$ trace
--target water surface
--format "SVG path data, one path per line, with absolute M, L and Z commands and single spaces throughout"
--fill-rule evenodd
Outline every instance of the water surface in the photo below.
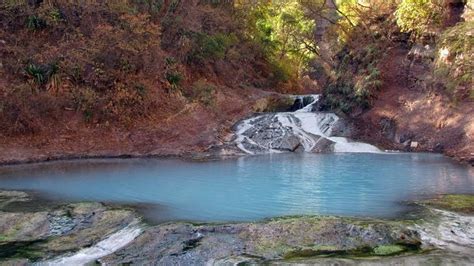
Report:
M 143 209 L 147 217 L 159 221 L 183 220 L 202 221 L 246 221 L 278 216 L 314 214 L 377 217 L 395 217 L 407 209 L 401 201 L 427 197 L 443 193 L 474 193 L 474 171 L 472 167 L 460 165 L 448 158 L 434 154 L 352 154 L 348 153 L 322 154 L 274 154 L 206 162 L 195 162 L 167 159 L 134 159 L 69 161 L 6 167 L 0 168 L 0 188 L 35 190 L 54 200 L 81 201 L 96 201 L 140 204 L 148 207 Z

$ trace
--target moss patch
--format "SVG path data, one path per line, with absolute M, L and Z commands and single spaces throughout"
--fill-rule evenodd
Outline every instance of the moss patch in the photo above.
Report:
M 474 195 L 444 195 L 440 197 L 430 200 L 423 201 L 422 203 L 428 205 L 452 211 L 472 214 L 474 211 Z
M 46 256 L 45 252 L 36 244 L 44 242 L 43 240 L 35 240 L 33 241 L 21 241 L 4 244 L 0 246 L 0 258 L 6 259 L 11 258 L 25 258 L 31 261 L 35 261 Z
M 393 244 L 384 245 L 378 246 L 374 248 L 368 246 L 355 249 L 347 250 L 341 250 L 336 247 L 332 246 L 321 246 L 307 247 L 294 249 L 284 254 L 284 259 L 288 260 L 300 258 L 317 257 L 361 257 L 384 256 L 391 256 L 400 254 L 411 251 L 417 251 L 419 247 L 412 247 L 404 245 Z
M 382 256 L 392 255 L 399 254 L 406 251 L 407 250 L 405 246 L 399 245 L 381 245 L 383 246 L 379 246 L 373 249 L 373 252 L 375 255 Z
M 294 249 L 284 254 L 284 259 L 305 258 L 305 257 L 326 256 L 345 255 L 349 254 L 348 251 L 339 249 L 335 246 L 325 245 L 316 245 L 316 246 L 300 248 Z

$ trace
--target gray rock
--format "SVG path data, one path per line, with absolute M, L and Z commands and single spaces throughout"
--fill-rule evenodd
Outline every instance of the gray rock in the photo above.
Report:
M 301 145 L 300 142 L 299 138 L 293 135 L 287 134 L 286 135 L 282 137 L 281 141 L 278 146 L 274 147 L 272 144 L 272 148 L 280 150 L 287 150 L 292 152 L 294 151 Z
M 393 119 L 386 117 L 385 117 L 380 120 L 381 132 L 384 137 L 390 140 L 395 140 L 396 135 L 396 131 L 397 127 L 395 122 Z
M 248 123 L 252 126 L 241 134 L 247 138 L 240 140 L 240 144 L 248 151 L 255 153 L 266 153 L 272 150 L 295 152 L 309 151 L 309 147 L 308 143 L 318 142 L 317 146 L 311 152 L 329 152 L 333 150 L 333 142 L 327 139 L 323 140 L 324 137 L 312 134 L 301 129 L 301 121 L 295 115 L 288 113 L 278 115 L 276 114 L 263 114 Z M 324 134 L 331 135 L 331 131 L 338 131 L 336 135 L 345 135 L 349 134 L 347 122 L 338 121 L 333 116 L 325 114 L 314 118 L 317 125 Z
M 247 263 L 252 264 L 282 259 L 309 252 L 314 255 L 335 252 L 350 252 L 362 249 L 370 249 L 382 245 L 393 244 L 415 246 L 420 245 L 420 239 L 416 232 L 408 229 L 402 222 L 395 223 L 371 220 L 330 217 L 302 217 L 298 218 L 288 218 L 258 223 L 250 223 L 219 225 L 206 225 L 196 226 L 188 224 L 172 224 L 157 226 L 149 229 L 128 246 L 100 260 L 102 263 L 114 265 L 123 263 L 163 265 L 236 265 L 240 263 Z
M 264 262 L 264 260 L 260 258 L 248 256 L 231 256 L 229 257 L 223 258 L 215 260 L 210 260 L 207 264 L 218 266 L 225 266 L 244 265 L 262 265 Z
M 334 144 L 336 143 L 328 139 L 321 137 L 320 137 L 317 142 L 315 147 L 313 148 L 312 152 L 317 153 L 326 153 L 333 152 L 334 150 Z

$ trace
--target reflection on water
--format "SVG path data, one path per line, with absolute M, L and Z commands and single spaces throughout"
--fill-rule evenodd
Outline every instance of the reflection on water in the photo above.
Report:
M 441 155 L 429 154 L 275 154 L 209 162 L 191 162 L 178 160 L 158 159 L 92 160 L 60 162 L 0 168 L 0 188 L 37 190 L 52 199 L 79 201 L 85 200 L 139 204 L 147 216 L 157 221 L 178 220 L 211 221 L 234 221 L 251 220 L 284 215 L 322 214 L 388 217 L 397 215 L 404 211 L 401 201 L 443 193 L 474 193 L 474 176 L 471 167 L 459 165 Z

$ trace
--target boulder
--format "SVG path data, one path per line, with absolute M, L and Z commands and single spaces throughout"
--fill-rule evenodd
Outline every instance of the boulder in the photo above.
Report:
M 333 152 L 334 150 L 334 146 L 335 142 L 323 137 L 320 137 L 315 146 L 312 150 L 311 152 L 316 153 L 326 153 Z
M 397 126 L 395 120 L 391 118 L 387 117 L 383 117 L 380 121 L 379 123 L 381 128 L 381 132 L 384 137 L 390 140 L 395 140 L 396 136 L 396 130 Z
M 281 139 L 280 145 L 276 147 L 271 147 L 278 150 L 280 150 L 295 151 L 301 144 L 299 138 L 293 135 L 287 134 Z

